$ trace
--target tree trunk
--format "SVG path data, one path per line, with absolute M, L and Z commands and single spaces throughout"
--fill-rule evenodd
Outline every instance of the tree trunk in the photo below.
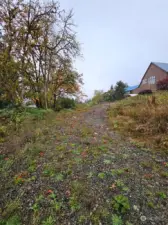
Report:
M 56 94 L 54 94 L 54 110 L 56 107 Z
M 44 96 L 45 104 L 45 109 L 48 109 L 47 96 L 47 86 L 46 88 L 47 85 L 45 80 L 44 92 Z

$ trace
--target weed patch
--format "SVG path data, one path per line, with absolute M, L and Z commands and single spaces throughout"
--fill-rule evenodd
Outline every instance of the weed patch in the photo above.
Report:
M 158 92 L 154 94 L 156 101 L 151 105 L 149 100 L 150 96 L 139 96 L 132 98 L 128 98 L 121 101 L 112 106 L 108 111 L 109 121 L 114 128 L 127 135 L 129 134 L 135 141 L 136 146 L 141 147 L 147 147 L 145 146 L 152 147 L 158 149 L 162 149 L 166 152 L 168 144 L 167 137 L 168 128 L 167 130 L 168 112 L 168 92 Z
M 118 195 L 114 197 L 112 201 L 112 205 L 114 209 L 115 210 L 119 213 L 123 213 L 122 214 L 127 212 L 130 208 L 130 206 L 128 198 L 122 195 Z

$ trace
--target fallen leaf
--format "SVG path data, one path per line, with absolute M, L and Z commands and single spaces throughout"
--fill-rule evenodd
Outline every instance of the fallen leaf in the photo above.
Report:
M 53 191 L 49 189 L 49 191 L 48 189 L 46 193 L 48 194 L 52 194 L 53 192 Z
M 84 150 L 81 154 L 82 157 L 85 158 L 87 157 L 87 152 L 85 151 Z
M 45 153 L 41 152 L 38 154 L 42 157 L 45 155 L 43 154 Z
M 66 197 L 70 197 L 71 193 L 70 194 L 70 190 L 67 190 L 65 193 Z
M 110 188 L 111 189 L 115 189 L 116 187 L 115 183 L 113 183 Z
M 6 161 L 10 159 L 7 157 L 3 159 L 6 160 Z
M 154 176 L 151 174 L 145 174 L 144 177 L 147 178 L 152 178 Z

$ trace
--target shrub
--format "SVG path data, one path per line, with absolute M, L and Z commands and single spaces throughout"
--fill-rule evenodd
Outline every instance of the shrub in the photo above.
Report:
M 168 78 L 166 78 L 157 82 L 157 89 L 160 90 L 168 90 Z
M 4 101 L 0 100 L 0 109 L 2 109 L 8 107 L 11 103 L 8 101 Z
M 60 111 L 62 109 L 74 109 L 76 106 L 75 100 L 74 99 L 66 98 L 59 98 L 57 101 L 57 103 L 55 109 L 56 111 Z
M 140 95 L 151 94 L 152 94 L 152 91 L 149 89 L 145 89 L 147 90 L 143 90 L 139 92 Z

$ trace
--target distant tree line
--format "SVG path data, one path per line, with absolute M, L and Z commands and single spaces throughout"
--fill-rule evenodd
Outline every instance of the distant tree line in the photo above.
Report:
M 91 101 L 92 101 L 93 104 L 95 104 L 103 102 L 112 102 L 118 100 L 120 100 L 124 98 L 125 90 L 125 89 L 128 85 L 125 83 L 121 81 L 118 81 L 115 86 L 111 85 L 110 89 L 106 92 L 105 92 L 102 90 L 95 90 L 94 95 Z
M 73 60 L 80 55 L 80 45 L 76 37 L 76 33 L 74 30 L 73 14 L 72 10 L 68 12 L 61 8 L 59 1 L 54 1 L 43 3 L 39 0 L 4 0 L 0 2 L 0 101 L 9 102 L 22 105 L 25 98 L 28 98 L 33 100 L 37 107 L 47 108 L 52 107 L 56 107 L 59 98 L 70 96 L 78 96 L 82 95 L 81 86 L 83 84 L 82 77 L 73 67 Z

